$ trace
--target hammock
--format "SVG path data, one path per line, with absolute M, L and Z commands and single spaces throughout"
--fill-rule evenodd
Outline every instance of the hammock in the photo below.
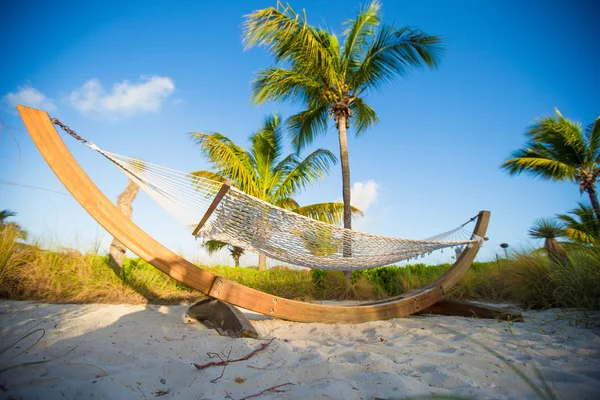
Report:
M 288 263 L 305 267 L 335 270 L 363 269 L 387 265 L 409 259 L 448 247 L 455 247 L 458 255 L 464 247 L 482 238 L 461 237 L 467 232 L 464 228 L 466 223 L 457 228 L 425 240 L 412 240 L 379 236 L 355 231 L 315 220 L 278 207 L 249 195 L 233 187 L 228 183 L 219 182 L 102 150 L 90 142 L 85 142 L 86 145 L 109 159 L 163 208 L 175 217 L 197 237 L 206 240 L 217 240 Z
M 457 228 L 425 240 L 412 240 L 379 236 L 355 231 L 315 220 L 278 207 L 249 195 L 233 187 L 228 183 L 219 182 L 102 150 L 88 142 L 88 146 L 108 158 L 168 212 L 174 216 L 196 236 L 205 240 L 218 240 L 254 252 L 260 252 L 273 259 L 305 267 L 336 270 L 363 269 L 386 265 L 453 246 L 459 254 L 463 247 L 482 238 L 461 237 L 467 232 L 464 228 L 466 223 Z

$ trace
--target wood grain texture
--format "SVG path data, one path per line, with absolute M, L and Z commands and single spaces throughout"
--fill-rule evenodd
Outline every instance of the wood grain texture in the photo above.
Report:
M 454 316 L 460 316 L 478 318 L 495 319 L 516 322 L 524 322 L 522 314 L 515 310 L 478 303 L 470 301 L 444 300 L 439 302 L 419 313 L 420 314 L 430 314 Z
M 215 210 L 225 195 L 231 187 L 231 182 L 226 181 L 222 186 L 207 210 L 203 216 L 201 220 L 192 233 L 195 237 L 200 230 L 208 220 Z
M 422 289 L 388 301 L 352 306 L 336 306 L 306 303 L 286 299 L 255 290 L 225 279 L 217 277 L 195 266 L 164 247 L 122 214 L 104 195 L 83 171 L 64 144 L 47 113 L 43 111 L 22 106 L 17 107 L 26 127 L 43 157 L 67 189 L 89 214 L 113 236 L 136 254 L 164 273 L 186 285 L 212 297 L 256 312 L 284 319 L 303 322 L 354 323 L 402 317 L 421 311 L 443 299 L 445 291 L 455 283 L 470 266 L 480 247 L 479 243 L 474 244 L 463 252 L 451 269 L 441 278 Z M 479 214 L 474 233 L 481 237 L 485 236 L 490 213 L 482 210 Z

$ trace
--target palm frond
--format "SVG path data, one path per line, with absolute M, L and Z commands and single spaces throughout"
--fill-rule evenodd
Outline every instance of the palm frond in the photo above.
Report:
M 564 226 L 558 221 L 554 219 L 545 218 L 541 218 L 534 221 L 534 223 L 528 232 L 531 237 L 539 239 L 553 239 L 564 236 Z
M 557 117 L 547 116 L 539 119 L 527 129 L 526 136 L 530 138 L 529 146 L 534 147 L 539 151 L 547 155 L 547 157 L 555 159 L 571 165 L 585 165 L 587 157 L 588 145 L 587 141 L 582 134 L 581 127 L 577 124 L 564 118 L 557 109 L 556 111 Z
M 287 124 L 289 134 L 292 140 L 292 145 L 296 152 L 300 152 L 304 148 L 313 142 L 317 136 L 325 134 L 327 131 L 327 127 L 328 113 L 326 104 L 315 104 L 315 105 L 288 118 Z
M 502 164 L 501 168 L 506 170 L 509 174 L 514 175 L 524 172 L 547 179 L 562 181 L 568 179 L 574 179 L 576 174 L 576 170 L 573 166 L 544 156 L 530 148 L 518 150 L 513 153 L 511 158 Z
M 340 202 L 330 202 L 328 203 L 319 203 L 297 208 L 291 210 L 297 213 L 320 221 L 332 224 L 340 224 L 343 222 L 344 204 Z M 351 206 L 351 212 L 353 217 L 360 217 L 364 216 L 362 211 L 355 207 Z
M 223 183 L 227 180 L 226 178 L 212 171 L 204 170 L 199 170 L 193 172 L 189 174 L 195 178 L 197 178 L 198 184 L 201 184 L 201 180 L 206 179 L 214 181 Z
M 323 42 L 323 37 L 319 35 L 319 30 L 308 24 L 305 14 L 302 16 L 294 12 L 292 8 L 288 5 L 281 10 L 271 7 L 256 11 L 246 16 L 243 29 L 243 39 L 246 49 L 256 46 L 266 47 L 274 56 L 277 62 L 284 61 L 305 63 L 310 59 L 313 66 L 325 69 L 332 64 L 333 60 L 327 46 Z
M 351 103 L 351 107 L 353 114 L 354 128 L 355 126 L 356 134 L 358 135 L 362 133 L 374 124 L 378 122 L 378 118 L 374 110 L 368 105 L 364 102 L 362 98 L 358 98 L 353 102 Z
M 380 24 L 379 16 L 381 4 L 378 0 L 374 0 L 361 10 L 355 19 L 345 22 L 346 28 L 343 34 L 345 37 L 344 47 L 342 55 L 342 61 L 344 72 L 353 67 L 359 64 L 359 60 L 363 57 L 368 45 L 368 40 L 376 33 L 375 28 Z
M 272 67 L 258 73 L 258 75 L 252 82 L 253 93 L 250 101 L 255 104 L 260 104 L 266 101 L 289 101 L 293 103 L 297 101 L 301 101 L 305 103 L 309 102 L 312 97 L 319 96 L 324 84 L 318 81 L 311 76 L 293 70 L 276 67 Z
M 440 61 L 442 50 L 442 37 L 428 35 L 418 30 L 414 30 L 406 27 L 398 29 L 392 26 L 383 25 L 366 52 L 363 60 L 359 61 L 359 67 L 348 79 L 357 96 L 367 89 L 377 88 L 395 78 L 405 76 L 412 69 L 425 67 L 436 68 Z
M 207 250 L 208 254 L 212 254 L 219 251 L 227 246 L 228 246 L 228 244 L 220 241 L 214 240 L 208 240 L 203 243 L 204 248 Z
M 279 114 L 275 113 L 266 117 L 259 131 L 250 136 L 252 158 L 257 178 L 257 184 L 261 199 L 267 199 L 273 187 L 277 182 L 277 178 L 274 174 L 274 164 L 277 163 L 283 149 L 283 132 L 281 127 Z
M 592 244 L 597 243 L 600 239 L 600 222 L 598 222 L 592 207 L 589 206 L 582 203 L 578 203 L 578 207 L 570 211 L 566 214 L 559 214 L 555 217 L 562 223 L 564 227 L 565 236 L 571 240 L 579 243 L 588 244 Z
M 598 117 L 593 124 L 591 124 L 586 128 L 585 133 L 588 143 L 588 159 L 593 160 L 596 164 L 600 164 L 600 117 Z
M 290 197 L 294 196 L 307 185 L 315 182 L 329 172 L 330 167 L 336 163 L 337 159 L 330 151 L 323 149 L 317 149 L 300 162 L 291 170 L 280 184 L 273 196 L 276 199 Z
M 298 208 L 300 207 L 298 203 L 292 198 L 280 198 L 275 201 L 274 204 L 278 207 L 289 210 L 293 210 Z
M 195 132 L 191 134 L 194 142 L 200 145 L 200 148 L 215 168 L 217 174 L 232 181 L 235 186 L 249 194 L 254 195 L 258 194 L 254 169 L 250 158 L 244 149 L 240 148 L 225 136 L 218 133 L 207 134 L 200 132 Z

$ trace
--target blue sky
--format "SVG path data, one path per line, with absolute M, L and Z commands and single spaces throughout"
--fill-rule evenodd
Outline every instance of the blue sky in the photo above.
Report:
M 349 152 L 355 204 L 367 214 L 354 228 L 395 237 L 424 238 L 456 226 L 484 208 L 492 211 L 489 240 L 479 257 L 483 260 L 494 257 L 503 241 L 514 249 L 539 244 L 527 240 L 527 230 L 535 219 L 571 210 L 581 198 L 574 184 L 542 181 L 525 175 L 511 178 L 498 167 L 524 140 L 523 131 L 538 117 L 551 114 L 557 106 L 566 117 L 588 125 L 600 114 L 597 28 L 593 20 L 600 10 L 595 1 L 443 1 L 415 2 L 384 0 L 384 23 L 414 27 L 445 38 L 445 54 L 437 71 L 418 71 L 368 96 L 368 101 L 378 114 L 380 123 L 358 138 L 350 131 Z M 187 134 L 192 131 L 219 131 L 242 145 L 268 112 L 280 111 L 285 118 L 300 108 L 285 104 L 249 105 L 250 83 L 256 72 L 273 64 L 270 56 L 261 48 L 244 51 L 241 39 L 243 16 L 254 10 L 274 5 L 275 1 L 186 2 L 134 1 L 70 2 L 23 1 L 6 3 L 0 16 L 0 50 L 4 57 L 0 85 L 0 118 L 9 129 L 0 130 L 0 208 L 19 212 L 17 220 L 43 244 L 88 249 L 97 244 L 104 250 L 112 238 L 68 195 L 6 184 L 10 181 L 66 193 L 30 140 L 13 106 L 17 102 L 45 109 L 101 148 L 185 171 L 209 167 Z M 188 232 L 143 194 L 134 202 L 134 221 L 168 247 L 193 259 L 215 262 L 229 262 L 225 255 L 208 260 Z M 65 137 L 77 160 L 111 200 L 125 188 L 127 178 L 97 154 Z M 294 10 L 305 9 L 310 22 L 342 33 L 342 22 L 354 16 L 360 1 L 293 1 Z M 338 164 L 327 178 L 299 195 L 300 204 L 341 200 L 341 175 Z M 311 148 L 325 147 L 337 154 L 338 145 L 334 127 Z M 256 264 L 255 256 L 248 256 L 245 263 Z

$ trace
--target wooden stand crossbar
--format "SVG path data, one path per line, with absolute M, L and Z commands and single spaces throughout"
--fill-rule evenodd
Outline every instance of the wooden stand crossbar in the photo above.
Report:
M 476 303 L 469 301 L 441 300 L 418 314 L 431 314 L 457 316 L 492 319 L 502 320 L 516 322 L 523 322 L 524 320 L 522 314 L 514 310 Z
M 226 181 L 222 186 L 210 205 L 206 212 L 197 226 L 192 233 L 195 237 L 200 230 L 208 220 L 215 210 L 218 205 L 221 201 L 230 188 L 231 186 L 231 181 Z
M 163 246 L 121 213 L 116 207 L 96 186 L 81 168 L 63 142 L 47 113 L 41 110 L 18 105 L 17 107 L 25 126 L 41 154 L 65 187 L 89 214 L 110 234 L 133 252 L 164 273 L 184 284 L 209 296 L 227 303 L 270 316 L 288 320 L 304 322 L 341 323 L 356 323 L 402 317 L 423 311 L 444 299 L 446 293 L 469 268 L 480 248 L 480 243 L 472 243 L 463 251 L 454 264 L 444 275 L 430 285 L 406 295 L 383 302 L 352 306 L 341 306 L 306 303 L 287 299 L 252 289 L 202 270 Z M 479 237 L 485 237 L 490 215 L 490 211 L 481 211 L 478 215 L 473 234 Z

